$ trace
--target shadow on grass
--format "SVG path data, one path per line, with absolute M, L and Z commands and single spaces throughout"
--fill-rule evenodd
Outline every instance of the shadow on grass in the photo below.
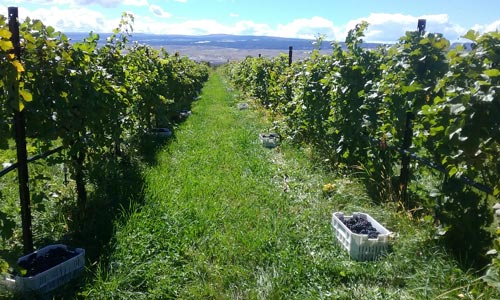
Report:
M 113 247 L 113 240 L 116 225 L 127 220 L 123 219 L 135 210 L 140 209 L 144 203 L 144 196 L 143 192 L 145 183 L 143 172 L 147 167 L 154 166 L 157 162 L 157 153 L 165 146 L 172 141 L 174 137 L 166 138 L 145 135 L 134 143 L 136 149 L 129 149 L 128 153 L 120 157 L 112 156 L 91 160 L 88 170 L 93 170 L 88 173 L 89 185 L 89 198 L 83 216 L 79 217 L 75 207 L 73 211 L 73 219 L 69 227 L 70 234 L 66 235 L 63 240 L 55 241 L 46 240 L 45 244 L 61 243 L 82 248 L 86 250 L 86 270 L 81 278 L 55 291 L 51 299 L 76 299 L 75 291 L 86 282 L 93 281 L 97 267 L 107 266 Z
M 133 141 L 130 148 L 125 151 L 123 155 L 106 154 L 98 157 L 89 158 L 86 167 L 88 198 L 84 212 L 79 212 L 70 198 L 64 207 L 58 207 L 64 211 L 63 215 L 69 215 L 67 234 L 60 238 L 48 236 L 43 237 L 36 243 L 43 245 L 57 244 L 61 243 L 71 246 L 85 249 L 86 267 L 84 274 L 78 279 L 51 292 L 50 299 L 74 299 L 79 297 L 76 293 L 85 282 L 93 282 L 98 267 L 107 267 L 113 248 L 113 239 L 117 224 L 126 222 L 127 216 L 141 208 L 144 204 L 144 190 L 145 182 L 143 174 L 145 169 L 155 166 L 158 162 L 157 155 L 164 147 L 176 139 L 174 129 L 173 135 L 169 137 L 164 137 L 153 134 L 145 134 Z M 21 248 L 15 250 L 1 251 L 0 256 L 13 265 L 20 255 Z M 168 127 L 175 128 L 185 121 L 190 116 L 177 114 Z M 13 299 L 22 299 L 20 295 L 14 295 Z M 40 296 L 40 299 L 49 299 L 45 296 Z M 191 108 L 190 104 L 187 109 L 181 111 L 184 112 Z M 36 299 L 37 295 L 31 295 Z M 4 295 L 0 293 L 0 298 Z

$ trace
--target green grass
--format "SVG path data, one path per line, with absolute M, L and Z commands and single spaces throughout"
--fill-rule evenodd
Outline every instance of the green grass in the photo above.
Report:
M 29 164 L 32 211 L 32 224 L 34 247 L 38 249 L 47 245 L 61 243 L 86 249 L 87 273 L 91 276 L 98 262 L 104 263 L 108 257 L 109 244 L 114 232 L 116 221 L 127 215 L 129 211 L 142 204 L 144 181 L 142 170 L 156 163 L 155 153 L 159 148 L 164 146 L 168 141 L 156 139 L 150 136 L 145 136 L 131 141 L 134 147 L 125 149 L 126 155 L 119 157 L 110 155 L 87 161 L 87 181 L 88 200 L 84 214 L 76 208 L 75 182 L 67 175 L 68 182 L 64 183 L 63 158 L 59 153 Z M 22 255 L 21 232 L 17 185 L 17 172 L 13 171 L 0 179 L 0 299 L 17 299 L 15 295 L 5 290 L 2 285 L 3 272 L 16 273 L 16 259 Z M 82 281 L 76 281 L 56 291 L 55 299 L 71 299 Z M 16 151 L 10 150 L 1 150 L 0 157 L 10 157 Z M 80 221 L 80 215 L 85 215 L 84 220 Z
M 436 299 L 440 294 L 442 299 L 491 299 L 496 292 L 476 280 L 477 274 L 466 274 L 433 239 L 431 225 L 419 220 L 412 220 L 389 205 L 379 206 L 373 204 L 363 187 L 353 179 L 329 172 L 311 163 L 304 151 L 285 142 L 277 149 L 269 150 L 260 145 L 257 135 L 268 127 L 265 115 L 258 109 L 240 111 L 235 107 L 239 98 L 229 92 L 219 73 L 214 72 L 206 85 L 200 101 L 194 103 L 191 116 L 176 132 L 175 140 L 159 153 L 156 164 L 146 171 L 145 204 L 127 210 L 117 225 L 110 253 L 80 294 L 79 298 L 98 299 Z M 392 249 L 388 255 L 375 262 L 356 262 L 334 241 L 330 221 L 332 211 L 354 212 L 359 211 L 368 212 L 395 233 Z M 335 192 L 325 196 L 321 190 L 323 185 L 330 182 L 335 185 Z

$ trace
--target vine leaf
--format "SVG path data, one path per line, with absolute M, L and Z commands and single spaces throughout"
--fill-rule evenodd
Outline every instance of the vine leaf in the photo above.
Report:
M 20 62 L 19 60 L 15 60 L 10 63 L 16 68 L 16 69 L 18 73 L 24 72 L 24 70 L 25 70 L 23 66 Z
M 12 34 L 11 33 L 8 29 L 4 28 L 1 28 L 0 31 L 0 38 L 9 39 L 10 39 Z
M 12 49 L 13 47 L 13 45 L 11 41 L 0 40 L 0 50 L 7 52 L 8 51 Z
M 463 38 L 468 39 L 472 41 L 476 42 L 479 36 L 479 33 L 473 30 L 469 30 L 463 37 Z
M 0 235 L 4 240 L 11 238 L 13 234 L 15 226 L 16 226 L 15 222 L 8 218 L 7 214 L 6 214 L 0 211 L 0 222 L 1 226 Z
M 488 76 L 491 77 L 495 77 L 500 76 L 500 70 L 496 69 L 488 69 L 490 70 L 485 70 L 483 73 Z
M 32 101 L 33 97 L 31 93 L 28 90 L 22 89 L 19 92 L 20 96 L 24 99 L 24 101 L 28 102 Z

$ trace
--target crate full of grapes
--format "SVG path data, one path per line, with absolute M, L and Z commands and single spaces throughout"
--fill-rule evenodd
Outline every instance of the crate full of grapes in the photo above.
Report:
M 267 148 L 273 148 L 277 147 L 280 143 L 281 139 L 280 135 L 277 133 L 262 133 L 259 135 L 262 145 Z
M 15 286 L 21 293 L 30 295 L 45 295 L 51 291 L 77 277 L 83 270 L 85 263 L 85 250 L 81 248 L 72 248 L 62 244 L 53 244 L 40 249 L 39 250 L 19 258 L 17 264 L 26 273 L 15 277 Z
M 348 252 L 353 259 L 359 261 L 374 260 L 387 251 L 389 238 L 391 232 L 374 219 L 369 214 L 356 212 L 351 215 L 353 216 L 346 216 L 340 212 L 334 212 L 332 216 L 332 226 L 336 237 L 339 242 Z

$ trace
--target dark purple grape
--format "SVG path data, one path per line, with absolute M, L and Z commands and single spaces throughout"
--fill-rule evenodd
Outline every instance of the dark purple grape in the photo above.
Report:
M 344 218 L 343 216 L 338 219 L 347 226 L 353 233 L 360 234 L 366 234 L 371 239 L 377 238 L 379 234 L 379 233 L 372 225 L 368 220 L 359 216 L 355 215 L 354 216 L 348 219 Z
M 53 267 L 58 265 L 67 260 L 79 254 L 75 251 L 68 250 L 62 247 L 55 247 L 57 248 L 50 249 L 44 254 L 37 253 L 33 253 L 26 258 L 18 262 L 19 266 L 28 272 L 23 276 L 29 277 L 43 272 Z

